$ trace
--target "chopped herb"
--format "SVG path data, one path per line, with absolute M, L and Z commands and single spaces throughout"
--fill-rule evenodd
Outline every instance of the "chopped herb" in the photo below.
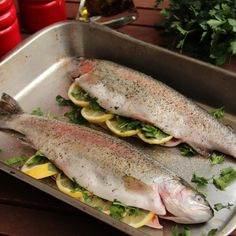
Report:
M 93 110 L 98 111 L 106 111 L 97 103 L 97 99 L 95 98 L 90 98 L 89 102 L 90 100 L 90 105 Z
M 44 114 L 40 107 L 37 108 L 31 112 L 31 115 L 41 116 L 45 115 Z
M 81 192 L 86 191 L 86 189 L 79 185 L 75 178 L 73 177 L 71 181 L 72 191 L 72 192 L 81 191 Z
M 49 111 L 47 114 L 47 117 L 51 120 L 59 120 L 59 117 L 58 117 L 54 115 Z
M 159 129 L 153 126 L 145 124 L 142 124 L 142 125 L 141 129 L 143 133 L 146 138 L 164 138 L 168 136 L 168 135 L 163 132 Z
M 224 107 L 221 107 L 217 109 L 211 113 L 216 119 L 222 119 L 224 116 Z
M 102 207 L 98 206 L 95 206 L 95 210 L 96 208 L 97 210 L 102 212 L 103 208 L 102 210 Z
M 9 159 L 4 161 L 4 163 L 10 166 L 18 164 L 22 164 L 26 162 L 27 158 L 28 157 L 26 157 L 22 155 L 23 156 L 19 156 L 13 157 Z
M 123 131 L 135 130 L 140 128 L 140 122 L 129 118 L 120 116 L 116 116 L 116 120 L 118 121 L 117 128 L 118 128 Z
M 179 232 L 178 225 L 175 225 L 175 226 L 171 228 L 171 230 L 172 236 L 191 236 L 191 233 L 188 227 L 184 227 L 183 231 L 181 232 Z
M 4 149 L 0 148 L 0 153 L 4 151 L 2 150 Z
M 196 155 L 197 153 L 192 147 L 187 144 L 181 144 L 179 147 L 180 151 L 182 156 L 186 156 L 191 157 Z
M 77 86 L 76 85 L 71 93 L 71 94 L 76 100 L 80 100 L 89 101 L 90 99 L 90 98 L 87 92 L 86 92 L 81 88 Z
M 57 95 L 56 98 L 56 100 L 59 106 L 73 106 L 73 104 L 71 100 L 63 98 L 61 95 Z
M 124 215 L 126 212 L 126 206 L 125 206 L 118 201 L 114 200 L 110 208 L 110 215 L 114 218 L 118 220 L 121 220 L 124 216 Z
M 223 190 L 230 185 L 230 183 L 234 181 L 236 178 L 236 172 L 232 167 L 229 167 L 222 169 L 219 177 L 217 178 L 213 178 L 213 183 L 217 189 Z
M 128 206 L 116 200 L 114 200 L 110 208 L 110 215 L 114 218 L 120 220 L 127 214 L 130 216 L 132 215 L 137 216 L 139 214 L 140 210 L 138 208 L 134 207 Z
M 217 230 L 218 229 L 212 229 L 206 234 L 208 235 L 204 234 L 201 236 L 214 236 L 216 234 Z
M 225 208 L 230 210 L 230 208 L 234 205 L 229 203 L 226 205 L 221 204 L 223 203 L 216 203 L 215 205 L 214 203 L 214 208 L 216 211 L 220 211 L 220 210 Z
M 202 177 L 198 176 L 194 173 L 192 177 L 191 182 L 196 183 L 199 185 L 203 185 L 201 186 L 207 185 L 209 180 L 204 177 Z
M 69 119 L 69 122 L 76 124 L 82 124 L 86 123 L 86 119 L 82 116 L 80 110 L 82 109 L 79 107 L 74 106 L 71 111 L 66 112 L 66 113 L 63 115 Z
M 60 173 L 61 172 L 56 166 L 51 163 L 48 165 L 48 170 L 50 171 L 54 171 Z
M 27 161 L 26 165 L 29 167 L 32 166 L 46 163 L 47 161 L 48 163 L 48 160 L 45 156 L 41 151 L 37 151 L 33 156 L 31 160 Z
M 211 156 L 210 158 L 210 162 L 212 166 L 214 165 L 223 163 L 225 158 L 225 155 L 221 154 L 218 154 L 214 152 Z
M 92 195 L 85 191 L 83 193 L 82 191 L 83 197 L 83 198 L 87 203 L 87 201 L 91 201 L 92 199 Z

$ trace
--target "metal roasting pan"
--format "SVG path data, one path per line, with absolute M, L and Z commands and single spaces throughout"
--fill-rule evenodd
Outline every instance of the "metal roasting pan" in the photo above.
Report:
M 224 106 L 227 112 L 223 122 L 236 129 L 236 74 L 196 60 L 172 52 L 157 46 L 151 45 L 114 31 L 108 28 L 96 24 L 80 23 L 73 21 L 53 25 L 28 38 L 22 45 L 6 56 L 0 64 L 0 93 L 5 92 L 13 96 L 21 105 L 26 112 L 30 112 L 37 107 L 41 107 L 43 111 L 49 111 L 57 115 L 63 115 L 65 110 L 56 104 L 55 98 L 58 94 L 65 96 L 70 82 L 67 76 L 67 71 L 72 58 L 80 56 L 104 59 L 110 60 L 146 73 L 162 81 L 191 98 L 207 109 L 211 110 L 215 107 Z M 0 169 L 33 186 L 117 228 L 131 235 L 147 235 L 164 236 L 171 235 L 170 229 L 175 223 L 161 220 L 164 230 L 156 230 L 146 227 L 135 229 L 108 216 L 58 191 L 52 180 L 35 180 L 16 169 L 5 165 L 3 161 L 13 156 L 23 154 L 30 155 L 35 152 L 29 147 L 9 135 L 0 133 L 0 147 L 4 149 L 0 156 Z M 228 157 L 223 164 L 211 167 L 208 159 L 199 156 L 190 158 L 180 156 L 178 148 L 164 148 L 156 146 L 149 146 L 135 140 L 129 139 L 133 144 L 161 162 L 189 182 L 194 172 L 199 175 L 208 177 L 219 174 L 221 168 L 232 166 L 236 168 L 236 161 Z M 236 226 L 236 181 L 224 191 L 219 191 L 211 184 L 201 191 L 207 192 L 207 198 L 212 205 L 219 202 L 235 204 L 230 210 L 224 209 L 215 213 L 214 218 L 205 224 L 190 226 L 192 235 L 200 236 L 213 228 L 218 228 L 218 235 L 229 235 Z

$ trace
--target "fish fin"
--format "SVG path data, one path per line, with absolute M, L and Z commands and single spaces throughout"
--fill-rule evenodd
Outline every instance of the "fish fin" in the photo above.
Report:
M 0 104 L 0 113 L 2 116 L 6 115 L 8 116 L 14 114 L 22 114 L 23 112 L 22 108 L 21 108 L 15 100 L 9 95 L 5 93 L 3 93 L 1 97 Z
M 151 187 L 139 180 L 134 177 L 130 176 L 125 176 L 123 177 L 124 183 L 124 187 L 125 185 L 126 190 L 133 191 L 144 191 L 151 190 Z

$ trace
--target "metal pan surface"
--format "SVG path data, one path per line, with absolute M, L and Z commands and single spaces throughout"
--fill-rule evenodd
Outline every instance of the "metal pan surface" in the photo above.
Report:
M 162 81 L 198 102 L 204 107 L 211 110 L 215 107 L 224 106 L 227 112 L 223 122 L 236 129 L 236 108 L 235 104 L 236 96 L 236 74 L 210 65 L 140 41 L 114 31 L 105 27 L 94 24 L 79 23 L 72 21 L 54 25 L 32 36 L 23 44 L 6 57 L 0 64 L 0 93 L 5 92 L 15 97 L 27 113 L 40 106 L 43 111 L 49 111 L 56 115 L 63 115 L 65 111 L 56 104 L 55 98 L 58 94 L 65 96 L 70 83 L 67 77 L 68 66 L 73 58 L 81 56 L 110 60 L 130 67 L 150 75 Z M 166 236 L 171 235 L 170 230 L 174 223 L 163 221 L 164 230 L 156 230 L 146 227 L 135 229 L 108 216 L 86 205 L 59 192 L 53 182 L 46 180 L 38 181 L 27 176 L 16 169 L 5 165 L 3 161 L 12 156 L 24 154 L 29 155 L 33 153 L 32 149 L 9 135 L 0 133 L 0 147 L 5 150 L 0 155 L 0 169 L 73 206 L 131 235 L 145 235 Z M 219 174 L 221 168 L 232 166 L 236 169 L 236 161 L 229 158 L 221 165 L 211 167 L 208 159 L 198 156 L 191 158 L 181 156 L 178 149 L 169 147 L 167 154 L 163 152 L 165 148 L 154 146 L 148 146 L 136 141 L 130 142 L 161 162 L 186 180 L 190 182 L 193 173 L 208 177 Z M 206 224 L 190 226 L 192 235 L 199 236 L 213 228 L 218 228 L 218 235 L 228 235 L 236 226 L 236 181 L 224 191 L 220 191 L 210 184 L 206 190 L 209 202 L 213 205 L 218 202 L 235 204 L 230 210 L 225 209 L 215 213 L 215 217 Z

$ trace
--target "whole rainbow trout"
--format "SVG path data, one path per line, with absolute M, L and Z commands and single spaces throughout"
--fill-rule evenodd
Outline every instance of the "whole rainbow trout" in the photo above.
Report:
M 97 196 L 107 200 L 112 201 L 116 199 L 127 205 L 132 206 L 151 211 L 162 217 L 176 222 L 190 224 L 205 222 L 212 218 L 213 212 L 206 199 L 182 179 L 164 167 L 158 162 L 124 141 L 106 134 L 81 126 L 53 120 L 46 118 L 25 114 L 13 98 L 4 93 L 0 102 L 0 112 L 3 114 L 0 117 L 0 131 L 12 131 L 20 133 L 28 143 L 30 143 L 34 148 L 43 152 L 47 158 L 51 161 L 71 179 L 75 180 L 83 187 Z

